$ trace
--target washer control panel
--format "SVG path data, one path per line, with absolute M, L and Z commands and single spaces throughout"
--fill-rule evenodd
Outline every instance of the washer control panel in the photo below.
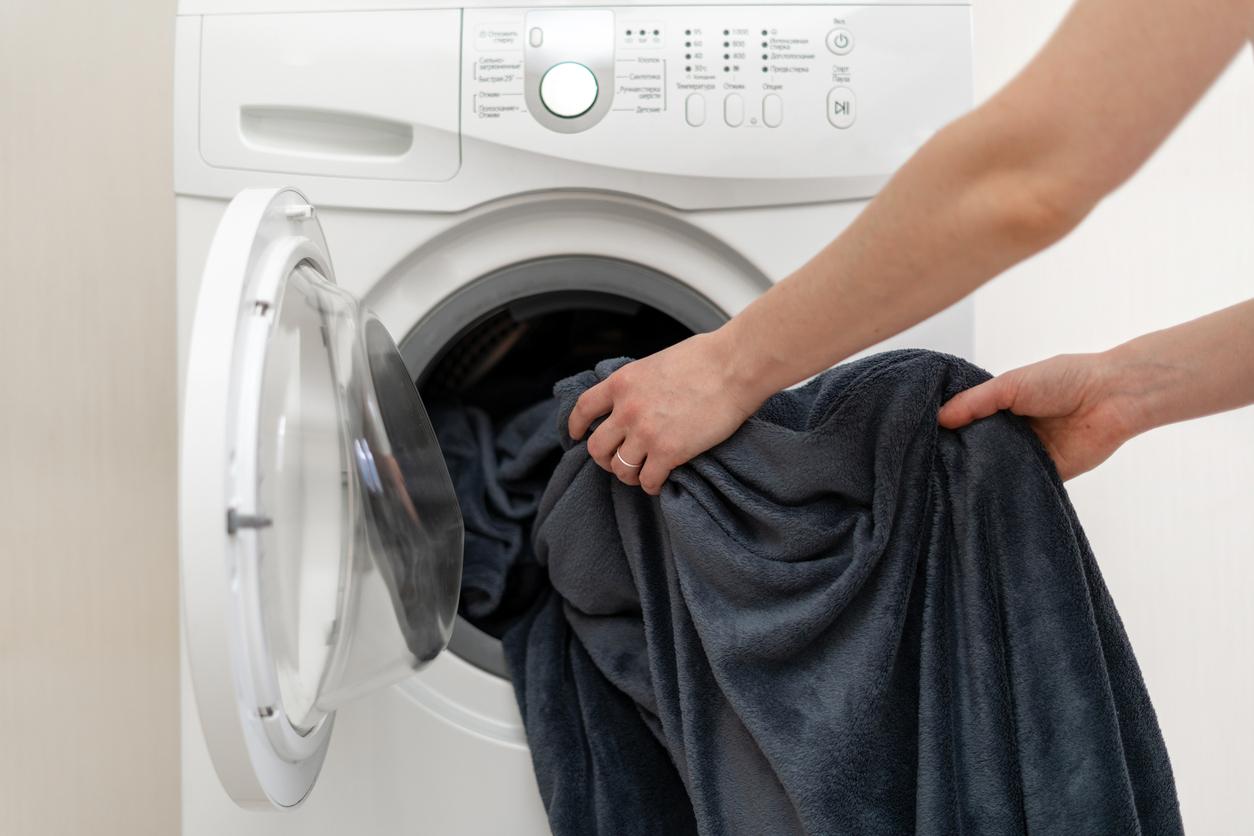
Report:
M 971 106 L 971 22 L 969 5 L 685 6 L 464 10 L 462 136 L 600 166 L 686 176 L 733 178 L 881 177 L 901 164 L 929 135 Z
M 614 12 L 603 9 L 545 9 L 526 12 L 523 21 L 526 38 L 524 46 L 524 97 L 528 111 L 537 122 L 550 130 L 561 133 L 575 133 L 587 130 L 602 120 L 609 111 L 614 97 L 615 43 Z

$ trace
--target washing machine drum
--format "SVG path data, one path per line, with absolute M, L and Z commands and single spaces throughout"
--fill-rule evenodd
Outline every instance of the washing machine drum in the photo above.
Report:
M 452 482 L 410 374 L 386 328 L 335 282 L 322 233 L 309 201 L 293 189 L 244 191 L 228 206 L 211 247 L 203 278 L 188 358 L 182 429 L 180 524 L 183 598 L 190 670 L 205 737 L 216 769 L 229 795 L 242 805 L 293 806 L 308 794 L 323 762 L 338 705 L 407 677 L 444 650 L 453 629 L 460 584 L 463 530 Z
M 517 472 L 517 462 L 507 466 L 515 475 L 487 488 L 482 478 L 520 451 L 507 449 L 521 442 L 515 417 L 531 422 L 547 402 L 557 414 L 552 398 L 554 383 L 610 357 L 640 357 L 659 351 L 696 332 L 716 329 L 727 317 L 714 303 L 673 277 L 637 263 L 587 254 L 555 256 L 515 263 L 458 287 L 415 324 L 400 343 L 401 352 L 443 439 L 453 439 L 452 468 L 469 467 L 477 472 L 471 479 L 455 474 L 468 522 L 467 556 L 470 582 L 462 588 L 462 616 L 458 618 L 448 649 L 463 660 L 499 677 L 509 676 L 500 639 L 548 584 L 526 545 L 532 521 L 523 509 L 538 502 L 541 478 L 556 464 L 554 453 L 529 465 L 525 475 Z M 466 459 L 469 450 L 478 450 L 482 460 Z M 528 443 L 529 455 L 535 456 L 540 448 Z

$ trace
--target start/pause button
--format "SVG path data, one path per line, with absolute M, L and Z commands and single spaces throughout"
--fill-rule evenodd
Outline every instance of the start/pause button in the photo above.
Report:
M 829 91 L 827 98 L 827 118 L 834 127 L 845 130 L 854 124 L 856 117 L 856 99 L 852 90 L 846 87 L 836 87 Z

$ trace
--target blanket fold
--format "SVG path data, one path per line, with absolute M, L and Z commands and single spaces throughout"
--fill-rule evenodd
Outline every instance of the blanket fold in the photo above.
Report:
M 548 585 L 534 556 L 531 533 L 540 500 L 562 449 L 555 421 L 557 402 L 550 398 L 534 404 L 498 424 L 482 409 L 465 404 L 447 392 L 432 399 L 426 406 L 454 484 L 464 523 L 463 568 L 459 611 L 492 635 L 501 635 L 527 608 L 538 593 Z
M 773 398 L 732 438 L 674 471 L 657 499 L 620 483 L 590 460 L 583 444 L 565 437 L 566 419 L 578 395 L 626 361 L 609 361 L 558 384 L 555 424 L 566 450 L 539 503 L 533 534 L 535 555 L 553 585 L 505 635 L 505 648 L 554 833 L 785 834 L 1153 834 L 1182 832 L 1169 761 L 1139 669 L 1097 565 L 1051 461 L 1026 423 L 1002 413 L 953 433 L 938 427 L 935 414 L 947 398 L 988 376 L 955 357 L 904 350 L 849 363 Z

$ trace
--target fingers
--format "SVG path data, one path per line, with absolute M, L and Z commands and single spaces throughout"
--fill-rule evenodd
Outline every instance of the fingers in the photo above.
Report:
M 938 415 L 939 424 L 948 429 L 957 429 L 967 425 L 976 420 L 987 417 L 1002 409 L 1010 408 L 1014 400 L 1014 388 L 1013 381 L 1008 375 L 1002 375 L 958 394 L 943 405 Z
M 581 439 L 596 419 L 608 415 L 587 439 L 588 454 L 599 466 L 629 486 L 639 486 L 652 495 L 659 494 L 672 469 L 680 463 L 665 447 L 659 448 L 650 421 L 643 418 L 637 403 L 626 397 L 637 383 L 636 362 L 622 367 L 607 378 L 584 392 L 577 401 L 568 420 L 568 433 L 576 440 Z
M 625 430 L 612 414 L 592 433 L 587 442 L 587 449 L 589 454 L 600 467 L 607 471 L 614 473 L 613 460 L 615 453 L 623 443 L 625 436 Z
M 613 473 L 625 484 L 631 486 L 638 486 L 640 482 L 639 478 L 646 456 L 643 446 L 627 438 L 620 446 L 612 457 L 611 464 Z
M 660 494 L 663 485 L 667 479 L 673 466 L 668 458 L 658 453 L 654 453 L 645 458 L 643 467 L 638 475 L 638 483 L 645 492 L 651 495 L 656 496 Z
M 611 411 L 613 406 L 612 392 L 607 379 L 588 389 L 578 398 L 568 420 L 568 430 L 570 437 L 576 440 L 582 439 L 592 422 Z

